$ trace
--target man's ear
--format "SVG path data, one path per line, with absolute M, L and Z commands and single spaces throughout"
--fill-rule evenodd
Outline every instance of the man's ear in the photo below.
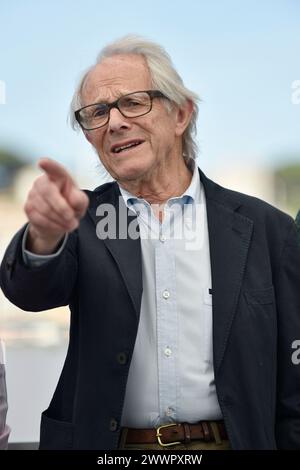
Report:
M 186 101 L 182 106 L 177 108 L 176 123 L 176 135 L 179 136 L 183 135 L 184 132 L 188 126 L 190 122 L 194 108 L 193 102 L 190 100 L 186 100 Z

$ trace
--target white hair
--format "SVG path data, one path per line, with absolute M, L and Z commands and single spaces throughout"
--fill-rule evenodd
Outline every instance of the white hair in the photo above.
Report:
M 195 140 L 196 134 L 196 124 L 198 113 L 198 103 L 200 99 L 198 95 L 185 87 L 181 78 L 175 68 L 168 53 L 158 44 L 145 39 L 143 37 L 132 35 L 128 35 L 109 44 L 101 50 L 97 57 L 96 64 L 88 68 L 81 79 L 72 99 L 70 113 L 71 124 L 74 129 L 78 129 L 79 125 L 75 119 L 74 112 L 82 106 L 81 97 L 86 78 L 92 69 L 106 58 L 116 55 L 135 54 L 143 56 L 149 69 L 151 78 L 152 86 L 163 93 L 176 105 L 181 106 L 189 99 L 193 104 L 193 110 L 190 122 L 183 135 L 183 157 L 188 161 L 197 157 L 197 145 Z

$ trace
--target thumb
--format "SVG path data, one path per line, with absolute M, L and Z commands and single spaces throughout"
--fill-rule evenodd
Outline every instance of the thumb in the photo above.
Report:
M 82 217 L 85 213 L 89 204 L 89 199 L 85 192 L 79 189 L 74 186 L 72 186 L 69 191 L 67 199 L 69 203 L 74 210 L 76 214 L 77 217 Z

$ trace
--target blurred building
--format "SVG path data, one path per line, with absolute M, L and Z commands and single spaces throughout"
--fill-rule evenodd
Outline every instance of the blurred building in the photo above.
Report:
M 235 166 L 228 169 L 223 168 L 219 171 L 214 172 L 213 178 L 215 182 L 230 189 L 260 198 L 273 205 L 275 205 L 276 198 L 275 193 L 276 189 L 275 186 L 274 173 L 268 169 L 255 167 L 246 164 L 242 166 Z
M 248 163 L 242 166 L 234 166 L 227 170 L 223 168 L 218 172 L 217 170 L 213 176 L 214 181 L 226 187 L 261 199 L 287 213 L 295 218 L 300 208 L 300 164 L 288 165 L 283 165 L 275 169 L 250 166 Z

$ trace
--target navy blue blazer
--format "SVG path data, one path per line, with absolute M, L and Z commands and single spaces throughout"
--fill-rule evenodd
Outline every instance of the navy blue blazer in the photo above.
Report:
M 296 225 L 291 217 L 259 199 L 226 189 L 210 180 L 199 170 L 206 196 L 211 260 L 213 298 L 213 346 L 215 379 L 218 398 L 231 444 L 233 449 L 300 449 L 300 366 L 292 360 L 294 340 L 300 340 L 300 252 Z M 95 211 L 102 202 L 117 205 L 120 194 L 117 183 L 108 183 L 92 191 L 86 191 L 90 199 L 89 208 L 78 229 L 71 234 L 62 253 L 43 267 L 30 268 L 23 264 L 21 242 L 25 226 L 16 234 L 7 249 L 1 267 L 1 286 L 8 299 L 22 309 L 29 311 L 39 311 L 69 304 L 71 313 L 69 347 L 61 375 L 49 407 L 42 415 L 40 449 L 116 449 L 120 435 L 120 423 L 128 374 L 138 327 L 142 290 L 141 248 L 139 239 L 99 239 L 96 234 L 96 226 L 100 218 Z M 133 216 L 124 205 L 120 210 L 127 211 L 130 221 Z

